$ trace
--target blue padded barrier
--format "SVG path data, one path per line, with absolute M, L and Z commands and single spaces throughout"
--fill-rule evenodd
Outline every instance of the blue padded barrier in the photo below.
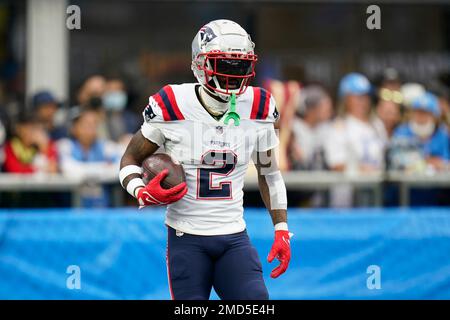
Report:
M 258 209 L 246 209 L 245 215 L 250 236 L 262 259 L 265 278 L 271 299 L 450 299 L 450 209 L 426 208 L 414 209 L 289 210 L 289 226 L 294 235 L 292 241 L 292 259 L 288 272 L 276 280 L 269 278 L 270 270 L 276 265 L 265 262 L 273 239 L 273 230 L 268 212 Z M 166 229 L 163 224 L 163 210 L 107 209 L 103 210 L 51 209 L 45 210 L 0 210 L 0 299 L 169 299 L 165 261 Z M 79 266 L 81 289 L 69 289 L 66 284 L 68 277 L 67 268 L 72 265 Z M 367 268 L 373 264 L 380 268 L 380 289 L 369 289 Z

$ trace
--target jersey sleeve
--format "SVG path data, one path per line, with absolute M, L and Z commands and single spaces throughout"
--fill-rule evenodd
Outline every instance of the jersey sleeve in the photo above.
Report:
M 164 120 L 162 116 L 161 110 L 155 99 L 151 96 L 148 104 L 143 111 L 143 115 L 144 121 L 141 127 L 141 132 L 143 136 L 152 142 L 160 146 L 165 143 L 165 137 L 162 128 L 164 124 Z
M 269 103 L 268 114 L 265 120 L 269 122 L 275 123 L 279 118 L 279 113 L 277 109 L 276 103 L 274 98 L 270 93 Z
M 141 131 L 144 137 L 156 144 L 160 147 L 166 140 L 166 134 L 164 128 L 168 122 L 180 120 L 184 120 L 177 103 L 173 89 L 170 85 L 166 85 L 154 95 L 150 96 L 148 104 L 143 112 L 144 121 L 141 127 Z
M 275 100 L 271 94 L 263 89 L 260 90 L 266 95 L 267 103 L 266 110 L 263 109 L 259 114 L 262 118 L 258 119 L 258 113 L 256 113 L 256 119 L 258 123 L 256 151 L 263 152 L 274 148 L 278 146 L 279 141 L 274 125 L 279 116 L 276 106 Z M 260 100 L 260 104 L 262 103 Z
M 264 121 L 265 122 L 275 122 L 279 119 L 279 114 L 277 109 L 275 100 L 271 93 L 263 88 L 257 87 L 252 87 L 253 93 L 253 98 L 251 104 L 251 108 L 250 119 L 260 122 Z

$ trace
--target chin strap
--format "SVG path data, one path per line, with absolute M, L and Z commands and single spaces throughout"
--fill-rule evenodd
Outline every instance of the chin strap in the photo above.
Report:
M 238 113 L 236 111 L 236 97 L 235 93 L 232 93 L 230 103 L 230 108 L 228 112 L 225 117 L 224 122 L 227 126 L 230 119 L 234 120 L 233 121 L 235 126 L 239 126 L 240 122 L 240 117 Z

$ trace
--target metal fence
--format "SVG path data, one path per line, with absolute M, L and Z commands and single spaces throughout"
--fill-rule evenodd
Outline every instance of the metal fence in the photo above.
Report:
M 297 171 L 283 173 L 286 188 L 290 191 L 321 191 L 328 192 L 332 189 L 344 185 L 351 185 L 355 190 L 362 189 L 369 190 L 373 194 L 371 206 L 382 206 L 384 194 L 383 190 L 385 182 L 398 185 L 399 191 L 399 202 L 401 206 L 410 206 L 410 189 L 415 188 L 443 188 L 450 187 L 450 172 L 442 172 L 434 174 L 409 174 L 402 172 L 377 173 L 364 175 L 354 175 L 343 173 L 324 171 Z M 123 206 L 123 196 L 117 175 L 92 178 L 77 178 L 60 175 L 31 175 L 9 174 L 0 174 L 0 192 L 68 192 L 72 194 L 72 206 L 79 207 L 83 187 L 87 184 L 109 184 L 113 186 L 113 206 Z M 244 190 L 253 191 L 259 190 L 258 183 L 256 175 L 247 175 Z

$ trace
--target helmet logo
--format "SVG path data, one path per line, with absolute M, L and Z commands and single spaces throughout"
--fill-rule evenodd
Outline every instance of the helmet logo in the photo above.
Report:
M 217 37 L 216 35 L 210 27 L 206 26 L 205 26 L 200 29 L 200 38 L 201 46 L 203 46 L 205 45 L 212 40 Z

